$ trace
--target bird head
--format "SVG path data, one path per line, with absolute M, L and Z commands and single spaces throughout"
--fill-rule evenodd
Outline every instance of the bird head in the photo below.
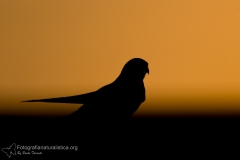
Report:
M 138 80 L 143 80 L 147 72 L 149 75 L 149 72 L 148 63 L 144 60 L 140 58 L 134 58 L 130 60 L 124 65 L 124 66 L 118 78 L 119 79 L 129 80 L 127 81 L 131 80 L 135 81 Z

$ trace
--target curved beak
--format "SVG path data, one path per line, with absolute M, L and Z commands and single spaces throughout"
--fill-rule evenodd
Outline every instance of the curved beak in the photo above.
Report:
M 147 70 L 148 75 L 150 72 L 148 67 Z

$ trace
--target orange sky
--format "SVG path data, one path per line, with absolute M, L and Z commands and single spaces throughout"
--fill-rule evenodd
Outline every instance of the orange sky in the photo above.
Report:
M 149 62 L 150 75 L 145 76 L 146 100 L 134 115 L 156 114 L 161 115 L 182 114 L 186 115 L 205 114 L 240 114 L 240 29 L 240 1 L 206 0 L 197 1 L 187 0 L 180 1 L 176 0 L 113 0 L 98 1 L 94 0 L 78 0 L 74 1 L 60 0 L 25 0 L 17 1 L 1 0 L 0 5 L 0 100 L 1 104 L 0 109 L 0 114 L 51 115 L 66 115 L 77 109 L 80 105 L 33 103 L 19 103 L 23 100 L 74 95 L 93 91 L 113 81 L 119 74 L 124 64 L 133 57 L 140 57 Z

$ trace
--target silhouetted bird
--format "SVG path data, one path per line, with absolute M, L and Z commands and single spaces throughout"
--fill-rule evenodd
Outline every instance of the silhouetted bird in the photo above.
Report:
M 68 116 L 69 118 L 85 120 L 92 120 L 90 119 L 99 120 L 105 120 L 109 121 L 114 120 L 122 120 L 130 118 L 133 114 L 139 107 L 141 103 L 145 101 L 145 89 L 143 80 L 147 72 L 149 75 L 148 63 L 144 60 L 140 58 L 133 58 L 125 64 L 120 74 L 115 81 L 101 88 L 96 91 L 84 94 L 72 96 L 45 99 L 22 101 L 25 102 L 44 102 L 61 103 L 65 103 L 84 104 L 79 109 Z

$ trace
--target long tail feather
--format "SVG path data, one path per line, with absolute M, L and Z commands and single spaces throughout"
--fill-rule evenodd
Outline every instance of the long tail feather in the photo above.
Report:
M 45 99 L 30 100 L 22 101 L 23 102 L 41 102 L 56 103 L 66 103 L 79 104 L 83 104 L 87 102 L 88 102 L 94 98 L 95 94 L 95 92 L 92 92 L 90 93 L 79 95 L 64 97 L 53 98 Z

